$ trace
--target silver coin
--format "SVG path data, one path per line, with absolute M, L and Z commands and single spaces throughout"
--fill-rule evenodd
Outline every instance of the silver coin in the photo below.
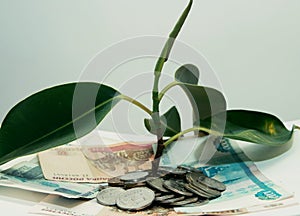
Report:
M 181 197 L 176 197 L 169 199 L 164 200 L 159 203 L 165 204 L 169 204 L 180 201 L 185 199 L 185 196 L 179 196 Z
M 193 203 L 197 202 L 199 198 L 197 197 L 192 197 L 190 198 L 184 199 L 184 200 L 171 203 L 170 205 L 175 206 L 182 206 Z
M 208 198 L 208 199 L 213 197 L 212 195 L 200 190 L 191 184 L 185 184 L 184 186 L 186 187 L 184 188 L 191 192 L 199 196 L 204 198 Z
M 179 169 L 183 169 L 190 172 L 198 172 L 203 174 L 204 173 L 200 170 L 196 168 L 184 165 L 182 165 L 178 166 Z
M 159 196 L 155 197 L 155 201 L 160 201 L 158 202 L 162 201 L 173 198 L 176 196 L 173 194 L 166 194 L 168 195 Z
M 116 203 L 117 198 L 120 194 L 125 192 L 125 190 L 121 188 L 117 187 L 109 187 L 104 189 L 99 192 L 98 193 L 96 197 L 98 203 L 103 205 L 110 206 L 115 205 Z
M 144 171 L 132 171 L 134 172 L 129 172 L 119 177 L 121 179 L 119 180 L 125 181 L 129 181 L 133 182 L 135 181 L 139 181 L 146 178 L 149 174 L 148 172 Z
M 163 196 L 162 195 L 162 193 L 160 192 L 155 192 L 155 197 Z
M 119 208 L 127 210 L 140 210 L 145 208 L 151 205 L 155 198 L 155 194 L 154 191 L 148 188 L 144 187 L 136 187 L 138 188 L 133 188 L 126 191 L 118 196 L 117 201 L 116 203 Z
M 190 188 L 191 187 L 196 190 L 203 195 L 206 195 L 202 197 L 204 197 L 209 199 L 213 199 L 218 197 L 221 196 L 221 192 L 216 190 L 212 191 L 209 192 L 198 187 L 193 184 L 190 184 Z
M 218 190 L 213 189 L 208 187 L 208 186 L 205 185 L 200 182 L 191 182 L 193 183 L 189 183 L 194 186 L 198 189 L 212 195 L 214 197 L 216 197 L 221 196 L 221 192 Z
M 207 199 L 198 199 L 198 201 L 193 203 L 184 205 L 184 207 L 192 207 L 201 206 L 205 205 L 209 203 L 209 200 Z
M 142 187 L 146 186 L 146 183 L 144 182 L 125 182 L 124 184 L 124 188 L 127 189 L 138 187 Z
M 208 177 L 201 173 L 195 172 L 191 172 L 186 175 L 186 180 L 190 183 L 195 182 L 199 182 L 205 185 L 210 188 L 215 189 L 219 191 L 223 191 L 226 190 L 226 185 L 223 183 L 215 179 L 211 178 Z
M 170 179 L 168 180 L 167 180 L 163 182 L 163 186 L 167 188 L 167 189 L 172 191 L 178 194 L 186 196 L 193 196 L 193 193 L 192 193 L 188 191 L 184 188 L 184 184 L 183 184 L 171 179 Z
M 197 181 L 200 177 L 205 177 L 205 175 L 201 172 L 190 172 L 186 174 L 186 180 L 190 183 Z
M 225 191 L 226 189 L 226 185 L 223 183 L 215 179 L 206 177 L 207 176 L 201 176 L 196 180 L 199 182 L 211 188 L 221 191 Z
M 161 192 L 167 193 L 170 192 L 170 191 L 164 188 L 163 185 L 164 180 L 161 178 L 155 178 L 153 179 L 147 180 L 146 183 L 152 188 L 157 190 Z
M 120 187 L 124 186 L 124 182 L 122 181 L 121 180 L 119 177 L 115 177 L 108 179 L 108 185 L 114 187 Z
M 179 176 L 184 175 L 187 173 L 187 170 L 179 168 L 174 168 L 165 166 L 161 166 L 159 169 L 162 171 L 166 172 L 166 174 L 171 175 Z

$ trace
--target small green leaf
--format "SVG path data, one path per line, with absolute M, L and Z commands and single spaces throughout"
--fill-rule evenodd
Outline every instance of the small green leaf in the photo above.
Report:
M 178 68 L 175 74 L 175 79 L 178 83 L 176 84 L 181 87 L 188 97 L 190 101 L 193 108 L 193 116 L 195 124 L 193 125 L 200 125 L 201 120 L 209 117 L 218 113 L 226 111 L 226 101 L 224 95 L 219 91 L 213 88 L 201 86 L 197 85 L 199 77 L 199 71 L 197 67 L 191 64 L 187 64 Z
M 80 137 L 88 133 L 97 126 L 120 99 L 119 97 L 120 93 L 108 86 L 97 83 L 81 82 L 83 83 L 73 83 L 56 86 L 39 92 L 30 96 L 19 103 L 10 110 L 3 122 L 0 131 L 0 164 L 1 164 L 18 157 L 34 153 L 67 143 Z
M 198 68 L 194 65 L 190 64 L 186 64 L 180 67 L 179 67 L 175 73 L 175 79 L 176 81 L 184 83 L 197 85 L 198 84 L 199 76 L 199 72 Z
M 233 139 L 246 141 L 254 143 L 269 145 L 281 145 L 287 142 L 292 138 L 293 130 L 289 131 L 280 120 L 276 116 L 266 113 L 256 111 L 242 110 L 229 110 L 225 113 L 220 113 L 214 116 L 214 126 L 213 130 L 223 134 L 223 136 L 229 138 Z M 205 126 L 209 129 L 211 125 L 211 118 L 202 121 L 202 127 Z M 218 128 L 218 125 L 222 125 L 224 115 L 226 121 L 225 128 Z
M 175 106 L 174 106 L 168 110 L 164 115 L 160 116 L 160 120 L 163 127 L 164 127 L 164 131 L 163 136 L 170 137 L 175 135 L 181 131 L 181 122 L 179 114 Z M 144 119 L 144 124 L 148 131 L 154 134 L 156 134 L 155 132 L 157 131 L 155 127 L 154 123 L 152 119 Z
M 198 121 L 198 122 L 220 112 L 224 112 L 226 109 L 226 101 L 222 93 L 217 90 L 213 88 L 194 85 L 182 83 L 179 84 L 184 91 L 187 95 L 192 105 L 195 117 L 194 121 L 195 120 Z

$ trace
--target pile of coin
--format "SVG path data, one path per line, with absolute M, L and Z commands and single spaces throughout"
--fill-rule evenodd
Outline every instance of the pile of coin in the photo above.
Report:
M 205 176 L 200 170 L 184 166 L 180 166 L 175 169 L 171 169 L 166 167 L 161 167 L 158 171 L 159 177 L 154 177 L 150 175 L 151 171 L 136 171 L 127 173 L 124 175 L 112 178 L 108 182 L 108 187 L 102 188 L 97 195 L 97 199 L 98 203 L 108 206 L 116 206 L 121 209 L 125 210 L 136 211 L 144 209 L 152 205 L 175 206 L 192 206 L 205 204 L 211 200 L 219 197 L 226 188 L 225 184 L 212 178 Z

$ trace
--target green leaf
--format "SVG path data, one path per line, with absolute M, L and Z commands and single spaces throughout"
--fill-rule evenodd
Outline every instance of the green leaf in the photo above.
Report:
M 160 120 L 163 127 L 164 127 L 164 131 L 163 136 L 170 137 L 175 135 L 181 131 L 181 122 L 179 114 L 177 108 L 174 106 L 173 105 L 167 112 L 161 116 L 160 115 Z M 148 131 L 154 134 L 156 134 L 156 130 L 157 131 L 154 125 L 154 123 L 152 119 L 144 119 L 144 124 Z
M 67 143 L 80 137 L 88 133 L 97 126 L 120 99 L 120 93 L 110 87 L 97 83 L 83 82 L 81 83 L 73 83 L 61 85 L 44 90 L 30 96 L 19 103 L 10 110 L 3 122 L 0 131 L 0 164 L 1 164 L 18 157 L 34 153 Z
M 266 113 L 256 111 L 242 110 L 229 110 L 225 113 L 220 113 L 214 116 L 214 126 L 213 130 L 223 134 L 223 136 L 229 138 L 233 139 L 246 141 L 254 143 L 269 145 L 281 145 L 287 142 L 292 138 L 293 130 L 289 131 L 284 125 L 280 119 L 273 115 Z M 211 118 L 202 121 L 202 126 L 210 128 L 211 122 Z M 224 120 L 224 115 L 226 121 L 225 128 L 218 127 L 218 125 L 222 125 Z
M 191 64 L 186 64 L 180 67 L 179 67 L 175 73 L 175 79 L 176 81 L 184 83 L 197 85 L 199 78 L 199 71 L 197 67 L 195 65 Z
M 194 112 L 196 120 L 201 120 L 209 117 L 220 112 L 224 112 L 226 109 L 226 101 L 222 93 L 217 90 L 213 88 L 200 86 L 181 83 L 178 85 L 180 85 L 187 95 L 192 105 Z
M 184 91 L 188 97 L 192 105 L 193 109 L 194 119 L 195 125 L 200 125 L 201 120 L 209 117 L 218 113 L 226 111 L 226 101 L 223 94 L 219 91 L 213 88 L 201 86 L 197 85 L 199 77 L 199 71 L 197 67 L 191 64 L 187 64 L 178 68 L 175 74 L 175 80 L 179 83 L 177 83 Z

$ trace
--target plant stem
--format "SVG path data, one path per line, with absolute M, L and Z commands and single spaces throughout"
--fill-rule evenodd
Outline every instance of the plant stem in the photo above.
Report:
M 162 98 L 168 90 L 175 86 L 179 84 L 177 81 L 174 81 L 170 83 L 166 86 L 164 86 L 166 87 L 162 89 L 158 96 L 159 101 L 161 101 Z
M 183 135 L 190 132 L 195 131 L 199 131 L 199 130 L 207 132 L 210 134 L 215 134 L 213 135 L 221 136 L 222 134 L 203 127 L 192 127 L 194 128 L 190 128 L 183 131 L 177 134 L 170 138 L 164 143 L 164 147 L 166 147 L 170 144 L 175 140 L 182 136 Z
M 151 116 L 152 116 L 152 113 L 150 109 L 149 109 L 144 105 L 138 101 L 126 95 L 121 95 L 118 97 L 129 102 L 137 106 L 146 112 Z
M 160 120 L 159 107 L 160 100 L 159 97 L 159 81 L 160 77 L 164 64 L 168 59 L 175 40 L 179 33 L 187 17 L 192 5 L 193 1 L 194 0 L 190 0 L 189 4 L 187 6 L 180 17 L 175 26 L 169 35 L 169 37 L 166 42 L 162 50 L 160 57 L 159 57 L 155 66 L 154 75 L 154 81 L 152 93 L 152 99 L 153 103 L 152 106 L 152 118 L 155 126 L 157 138 L 157 149 L 154 160 L 152 163 L 152 174 L 156 176 L 159 165 L 160 159 L 162 155 L 164 148 L 163 133 Z

